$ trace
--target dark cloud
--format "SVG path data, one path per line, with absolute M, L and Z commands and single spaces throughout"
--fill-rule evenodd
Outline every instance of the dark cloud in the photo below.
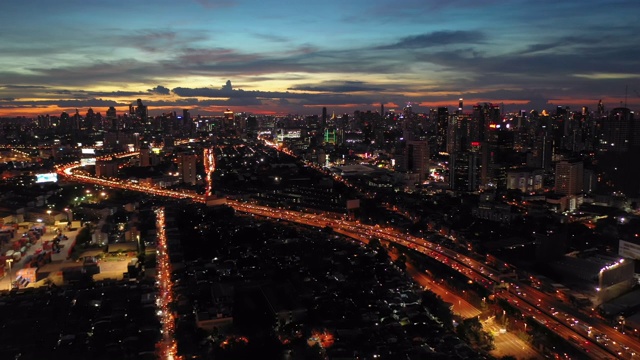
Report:
M 377 49 L 387 49 L 391 50 L 398 49 L 419 49 L 445 45 L 458 44 L 481 44 L 486 40 L 484 33 L 477 31 L 437 31 L 437 32 L 405 37 L 394 43 L 377 47 Z
M 127 103 L 121 103 L 113 100 L 99 99 L 53 99 L 51 100 L 16 100 L 12 101 L 10 106 L 15 107 L 27 108 L 30 107 L 40 107 L 57 106 L 61 108 L 77 108 L 100 107 L 121 106 Z
M 0 85 L 0 88 L 11 89 L 45 89 L 49 88 L 47 86 L 39 85 L 18 85 L 6 84 L 4 85 Z
M 214 9 L 219 8 L 232 7 L 236 5 L 236 1 L 230 0 L 196 0 L 197 3 L 204 7 L 208 9 Z
M 273 34 L 257 33 L 253 34 L 256 38 L 258 38 L 267 41 L 277 43 L 282 43 L 289 42 L 290 38 L 284 36 Z
M 382 91 L 386 90 L 378 85 L 369 84 L 359 81 L 328 81 L 318 84 L 306 84 L 294 86 L 288 89 L 290 90 L 316 92 L 326 92 L 347 93 L 352 92 L 375 91 Z
M 156 87 L 147 90 L 148 92 L 161 95 L 169 95 L 171 90 L 170 89 L 160 85 L 157 85 Z
M 183 48 L 185 44 L 194 44 L 200 41 L 207 40 L 209 37 L 203 33 L 195 31 L 187 32 L 180 32 L 168 30 L 162 30 L 151 29 L 147 30 L 142 30 L 132 33 L 127 33 L 115 36 L 110 39 L 113 46 L 136 48 L 147 52 L 163 54 L 170 50 L 175 50 Z

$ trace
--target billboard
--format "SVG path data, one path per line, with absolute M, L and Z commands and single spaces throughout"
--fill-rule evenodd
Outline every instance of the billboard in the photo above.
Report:
M 81 159 L 80 162 L 82 166 L 93 165 L 97 164 L 96 163 L 96 158 L 84 158 L 86 159 Z
M 358 199 L 354 199 L 352 200 L 347 200 L 346 204 L 347 210 L 351 210 L 356 209 L 360 207 L 360 200 Z
M 81 151 L 82 154 L 85 155 L 95 155 L 95 149 L 91 148 L 82 148 Z
M 36 174 L 36 183 L 58 182 L 57 176 L 57 173 L 45 173 L 43 174 Z

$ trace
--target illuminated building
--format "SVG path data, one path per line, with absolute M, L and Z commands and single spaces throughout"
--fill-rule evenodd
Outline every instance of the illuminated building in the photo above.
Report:
M 337 142 L 336 131 L 335 129 L 326 128 L 324 131 L 324 143 L 327 144 L 334 144 L 334 146 Z
M 563 195 L 577 195 L 583 192 L 583 161 L 568 161 L 564 160 L 559 162 L 556 164 L 555 179 L 555 193 Z
M 514 170 L 509 170 L 507 173 L 506 189 L 511 190 L 519 190 L 525 193 L 540 190 L 543 186 L 544 173 L 542 169 L 516 169 Z
M 235 118 L 234 113 L 230 109 L 226 109 L 223 114 L 224 116 L 224 128 L 227 129 L 234 129 L 235 127 Z
M 183 182 L 187 184 L 194 185 L 196 184 L 196 171 L 197 155 L 195 154 L 183 153 L 178 156 L 179 163 L 178 166 L 180 175 Z
M 449 112 L 447 107 L 440 107 L 437 109 L 436 128 L 436 134 L 435 138 L 436 146 L 436 151 L 439 153 L 447 151 L 447 137 L 449 117 Z
M 203 160 L 206 177 L 205 182 L 206 180 L 206 187 L 205 196 L 212 196 L 212 176 L 215 169 L 215 153 L 213 148 L 205 148 L 203 151 Z

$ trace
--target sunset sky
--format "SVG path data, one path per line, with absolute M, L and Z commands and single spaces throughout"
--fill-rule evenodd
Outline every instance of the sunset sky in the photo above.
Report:
M 195 114 L 219 114 L 225 108 L 256 113 L 284 113 L 317 114 L 324 105 L 332 113 L 379 109 L 380 102 L 391 108 L 411 102 L 418 112 L 433 106 L 457 106 L 457 98 L 464 97 L 466 106 L 481 102 L 503 103 L 506 110 L 550 109 L 558 105 L 594 108 L 601 98 L 608 110 L 626 101 L 632 110 L 640 110 L 640 1 L 626 0 L 505 0 L 343 0 L 339 1 L 211 0 L 106 0 L 98 1 L 2 0 L 0 10 L 0 116 L 58 114 L 78 108 L 83 115 L 88 107 L 104 114 L 109 105 L 117 107 L 119 114 L 140 97 L 153 114 L 189 108 Z

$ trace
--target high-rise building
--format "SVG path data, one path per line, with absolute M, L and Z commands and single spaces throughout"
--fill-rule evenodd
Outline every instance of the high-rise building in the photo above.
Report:
M 109 130 L 116 130 L 118 127 L 117 119 L 117 115 L 115 107 L 111 106 L 106 112 L 106 117 L 107 125 L 104 127 Z
M 235 129 L 235 116 L 233 111 L 229 109 L 226 109 L 223 114 L 224 114 L 224 128 L 229 130 L 230 129 Z
M 447 107 L 440 107 L 437 109 L 436 128 L 436 134 L 435 138 L 436 144 L 436 150 L 438 153 L 447 151 L 447 134 L 449 118 L 449 112 Z
M 580 160 L 563 160 L 556 163 L 555 180 L 555 193 L 563 195 L 577 195 L 583 192 L 583 162 Z
M 179 161 L 178 166 L 180 175 L 182 182 L 192 185 L 196 185 L 196 173 L 197 155 L 189 153 L 181 153 L 178 159 Z
M 495 104 L 486 103 L 482 105 L 478 104 L 473 106 L 473 111 L 471 119 L 470 137 L 470 141 L 474 142 L 477 141 L 481 142 L 485 141 L 488 129 L 491 124 L 497 124 L 500 120 L 500 106 Z
M 138 118 L 139 119 L 143 121 L 146 121 L 148 117 L 148 108 L 147 106 L 143 104 L 141 99 L 137 99 L 135 110 L 135 114 Z
M 328 108 L 324 107 L 322 109 L 322 118 L 320 126 L 321 131 L 322 130 L 326 127 L 327 123 L 327 109 Z
M 637 146 L 640 139 L 637 135 L 640 131 L 640 127 L 636 126 L 634 127 L 634 114 L 627 108 L 614 108 L 610 113 L 607 119 L 604 119 L 600 151 L 612 152 L 627 152 L 631 146 Z
M 422 182 L 428 178 L 429 174 L 429 146 L 427 141 L 423 140 L 417 140 L 413 141 L 407 141 L 404 154 L 406 167 L 407 171 L 419 174 L 419 181 Z

